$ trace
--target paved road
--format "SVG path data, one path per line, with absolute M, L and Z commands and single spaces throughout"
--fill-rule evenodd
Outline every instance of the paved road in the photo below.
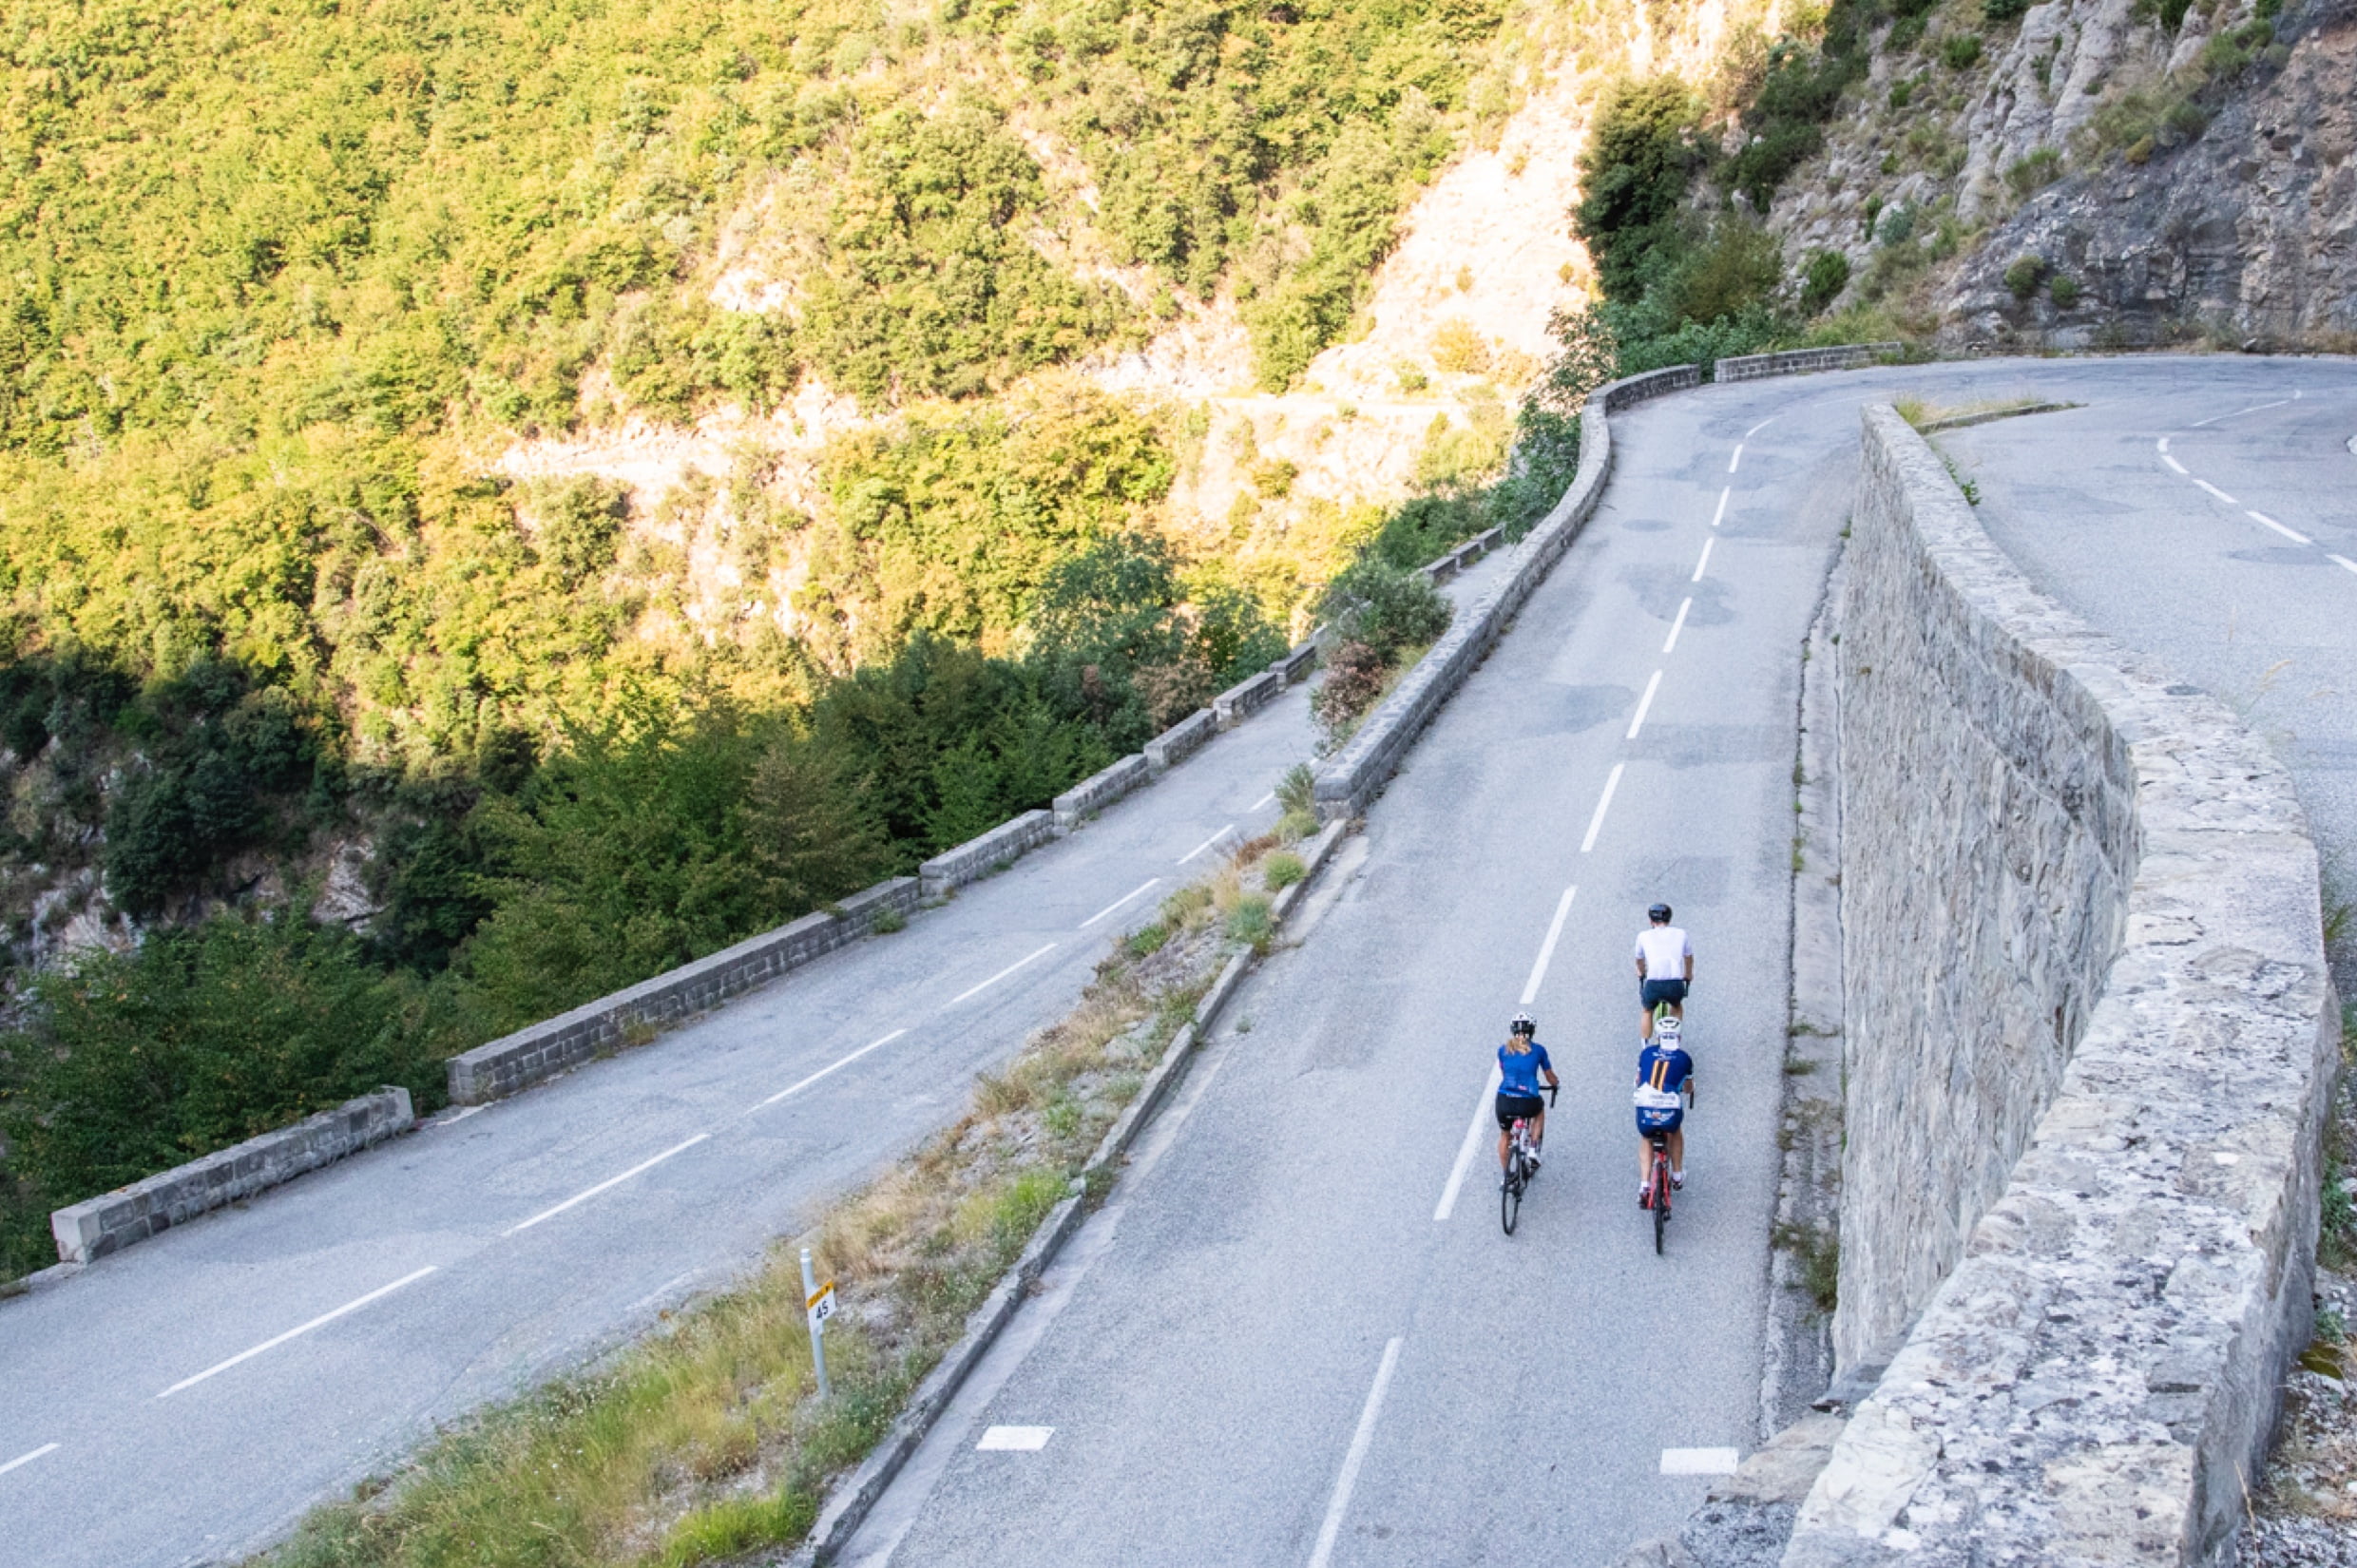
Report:
M 2030 390 L 2107 408 L 2155 396 L 2234 408 L 2250 385 L 2289 385 L 2285 366 L 2187 360 L 1949 365 L 1697 391 L 1616 420 L 1620 465 L 1604 508 L 1370 813 L 1366 837 L 1316 895 L 1309 945 L 1264 966 L 1166 1123 L 851 1548 L 853 1563 L 1063 1565 L 1608 1563 L 1634 1539 L 1673 1529 L 1708 1484 L 1696 1475 L 1757 1443 L 1760 1316 L 1774 1174 L 1798 650 L 1851 491 L 1859 401 L 1900 392 L 1962 403 Z M 1645 904 L 1663 897 L 1696 932 L 1699 976 L 1692 1015 L 1701 1080 L 1687 1192 L 1661 1258 L 1638 1210 L 1628 1091 L 1636 1023 L 1628 947 Z M 1485 1101 L 1489 1052 L 1519 999 L 1528 999 L 1571 1086 L 1549 1130 L 1549 1161 L 1512 1240 L 1500 1235 Z
M 904 932 L 863 942 L 637 1050 L 478 1112 L 447 1114 L 417 1134 L 155 1239 L 0 1308 L 0 1562 L 10 1568 L 167 1568 L 238 1558 L 401 1455 L 434 1427 L 578 1362 L 650 1323 L 659 1310 L 749 1266 L 773 1237 L 800 1231 L 825 1203 L 963 1111 L 972 1080 L 1072 1005 L 1109 941 L 1216 854 L 1215 839 L 1274 821 L 1273 785 L 1313 743 L 1306 698 L 1296 691 L 1075 835 L 915 919 Z M 1449 590 L 1477 593 L 1503 563 L 1493 556 Z
M 2076 410 L 1975 427 L 1935 438 L 1982 492 L 1982 523 L 2039 585 L 2092 623 L 2154 655 L 2241 713 L 2289 766 L 2324 851 L 2328 902 L 2357 898 L 2357 364 L 2347 360 L 2222 361 L 2182 383 L 2154 376 Z M 2347 950 L 2334 955 L 2345 996 L 2355 979 Z

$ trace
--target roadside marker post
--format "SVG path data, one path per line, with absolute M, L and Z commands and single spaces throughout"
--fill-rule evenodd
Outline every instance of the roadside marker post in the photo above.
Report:
M 830 1386 L 824 1351 L 824 1323 L 835 1310 L 835 1283 L 832 1279 L 821 1286 L 816 1282 L 810 1249 L 804 1248 L 799 1251 L 802 1279 L 806 1294 L 806 1309 L 814 1364 L 818 1396 L 823 1401 L 830 1397 Z

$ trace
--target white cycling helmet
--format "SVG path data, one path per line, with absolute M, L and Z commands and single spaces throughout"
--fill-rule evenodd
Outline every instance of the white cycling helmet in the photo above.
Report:
M 1678 1039 L 1682 1032 L 1681 1021 L 1674 1014 L 1665 1014 L 1657 1020 L 1655 1029 L 1657 1038 L 1665 1037 L 1674 1040 Z

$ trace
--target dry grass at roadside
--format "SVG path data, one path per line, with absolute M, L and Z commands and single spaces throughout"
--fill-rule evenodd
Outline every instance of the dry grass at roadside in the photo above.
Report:
M 312 1515 L 293 1539 L 258 1562 L 280 1568 L 680 1568 L 800 1539 L 814 1524 L 827 1483 L 868 1453 L 1056 1204 L 1235 950 L 1270 942 L 1270 895 L 1302 870 L 1273 834 L 1246 843 L 1209 875 L 1168 897 L 1152 922 L 1115 947 L 1070 1015 L 1034 1036 L 1013 1062 L 979 1081 L 971 1110 L 887 1175 L 834 1208 L 811 1244 L 844 1304 L 827 1334 L 833 1399 L 815 1399 L 797 1258 L 782 1247 L 751 1280 L 671 1317 L 650 1340 L 439 1437 L 396 1476 Z
M 2010 396 L 1949 405 L 1935 404 L 1920 398 L 1908 397 L 1894 399 L 1891 407 L 1913 428 L 1924 434 L 1959 421 L 1980 418 L 1996 418 L 2078 406 L 2055 402 L 2025 391 Z

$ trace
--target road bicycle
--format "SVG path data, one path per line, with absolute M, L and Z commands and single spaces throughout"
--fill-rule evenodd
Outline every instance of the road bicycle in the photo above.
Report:
M 1649 1170 L 1640 1207 L 1651 1211 L 1657 1256 L 1664 1252 L 1666 1227 L 1672 1215 L 1674 1186 L 1668 1149 L 1668 1131 L 1648 1132 L 1646 1137 L 1651 1152 Z M 1691 1081 L 1682 1095 L 1662 1093 L 1660 1109 L 1674 1103 L 1690 1110 L 1693 1102 Z M 1649 1103 L 1642 1097 L 1655 1092 L 1639 1088 L 1639 1105 Z
M 1507 1160 L 1501 1188 L 1502 1221 L 1504 1233 L 1511 1237 L 1517 1226 L 1522 1196 L 1536 1172 L 1536 1152 L 1530 1140 L 1530 1128 L 1527 1119 L 1518 1117 L 1510 1123 Z M 1553 1107 L 1559 1085 L 1546 1085 L 1549 1107 Z

